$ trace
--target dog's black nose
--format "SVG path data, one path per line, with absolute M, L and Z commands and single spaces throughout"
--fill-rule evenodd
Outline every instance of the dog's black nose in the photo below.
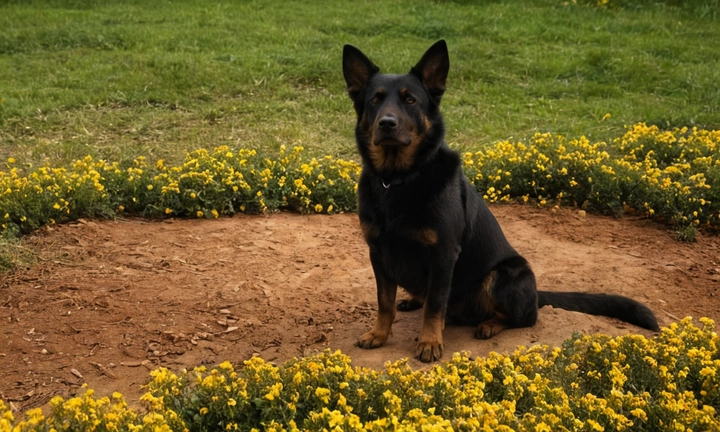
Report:
M 392 129 L 396 128 L 398 124 L 398 120 L 396 116 L 392 113 L 388 113 L 383 115 L 379 121 L 378 126 L 382 129 Z

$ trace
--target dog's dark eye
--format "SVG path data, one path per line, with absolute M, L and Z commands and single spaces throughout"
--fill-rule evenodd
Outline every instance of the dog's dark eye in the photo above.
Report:
M 374 105 L 379 103 L 379 99 L 377 97 L 373 97 L 370 101 L 370 103 Z
M 406 103 L 409 104 L 413 104 L 417 101 L 413 98 L 411 97 L 407 97 L 409 98 L 406 98 Z

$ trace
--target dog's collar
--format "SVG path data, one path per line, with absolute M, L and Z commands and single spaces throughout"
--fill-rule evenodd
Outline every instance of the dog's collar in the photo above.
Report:
M 388 189 L 392 186 L 398 186 L 413 180 L 420 175 L 418 170 L 405 177 L 396 177 L 387 181 L 384 178 L 380 177 L 382 185 L 385 189 Z
M 381 182 L 384 188 L 388 189 L 392 186 L 394 186 L 399 185 L 403 183 L 403 179 L 402 178 L 398 178 L 391 180 L 388 182 L 381 178 Z

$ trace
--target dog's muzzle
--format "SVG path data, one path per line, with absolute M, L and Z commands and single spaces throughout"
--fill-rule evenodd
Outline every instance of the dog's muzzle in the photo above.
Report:
M 389 146 L 406 146 L 410 144 L 412 140 L 410 134 L 406 134 L 401 130 L 397 116 L 392 113 L 384 113 L 377 121 L 375 125 L 374 141 L 373 142 L 374 145 Z

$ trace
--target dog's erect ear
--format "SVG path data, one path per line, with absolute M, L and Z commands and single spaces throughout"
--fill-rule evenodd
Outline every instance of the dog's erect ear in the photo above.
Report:
M 351 45 L 345 45 L 343 52 L 343 72 L 345 80 L 347 84 L 347 90 L 351 98 L 355 100 L 359 94 L 367 84 L 373 75 L 379 72 L 379 68 L 372 63 L 359 49 Z
M 410 73 L 418 77 L 428 90 L 433 97 L 439 102 L 446 88 L 446 82 L 449 70 L 449 56 L 447 46 L 445 40 L 440 40 L 431 46 L 425 53 L 419 62 L 411 69 Z

